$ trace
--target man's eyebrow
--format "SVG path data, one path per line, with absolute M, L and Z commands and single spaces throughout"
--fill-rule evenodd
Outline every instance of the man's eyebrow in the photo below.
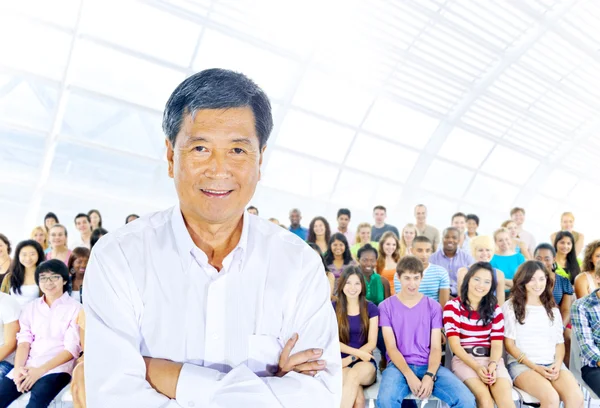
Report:
M 235 137 L 237 138 L 230 139 L 229 142 L 233 143 L 237 143 L 244 144 L 252 147 L 252 143 L 250 139 L 245 137 Z M 187 143 L 191 144 L 201 142 L 206 143 L 210 143 L 211 141 L 204 137 L 200 136 L 193 136 L 188 139 Z

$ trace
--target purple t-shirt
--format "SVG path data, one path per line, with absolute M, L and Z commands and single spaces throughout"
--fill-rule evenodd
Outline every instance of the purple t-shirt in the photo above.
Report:
M 367 338 L 368 332 L 363 335 L 361 333 L 361 323 L 360 314 L 355 316 L 348 316 L 349 332 L 349 340 L 347 344 L 350 347 L 354 348 L 359 349 L 368 342 Z M 379 308 L 373 303 L 367 300 L 367 308 L 369 319 L 379 315 Z M 341 357 L 344 358 L 349 355 L 341 352 Z M 332 302 L 335 311 L 336 302 Z
M 431 337 L 431 329 L 440 329 L 443 327 L 442 316 L 442 309 L 439 303 L 425 295 L 414 307 L 410 308 L 405 305 L 395 296 L 391 296 L 382 302 L 379 306 L 380 317 L 379 322 L 380 327 L 392 327 L 395 336 L 397 348 L 406 360 L 407 364 L 420 365 L 427 365 L 429 360 Z M 388 362 L 390 361 L 389 355 L 386 355 Z

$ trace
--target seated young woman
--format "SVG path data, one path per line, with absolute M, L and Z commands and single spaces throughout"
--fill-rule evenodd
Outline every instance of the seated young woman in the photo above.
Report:
M 582 408 L 584 403 L 583 395 L 574 377 L 563 363 L 565 351 L 563 336 L 563 323 L 561 315 L 553 297 L 553 284 L 548 271 L 540 261 L 527 261 L 519 267 L 513 279 L 514 283 L 511 293 L 511 297 L 503 306 L 505 321 L 505 345 L 509 358 L 509 372 L 516 386 L 540 400 L 541 408 L 558 408 L 562 400 L 565 408 Z
M 39 265 L 35 272 L 35 279 L 44 296 L 29 303 L 24 307 L 19 320 L 20 330 L 17 336 L 17 347 L 14 368 L 0 382 L 0 408 L 6 408 L 23 393 L 31 392 L 28 408 L 47 407 L 56 396 L 70 381 L 74 363 L 81 351 L 79 330 L 76 321 L 82 305 L 69 295 L 70 285 L 69 271 L 65 263 L 59 260 L 48 260 Z
M 362 387 L 370 385 L 376 380 L 376 364 L 372 353 L 376 346 L 377 340 L 379 311 L 376 305 L 366 300 L 366 286 L 363 274 L 358 267 L 350 266 L 343 271 L 339 280 L 338 291 L 338 300 L 333 303 L 338 325 L 343 372 L 343 384 L 341 408 L 364 407 L 365 401 Z
M 479 408 L 493 408 L 495 403 L 498 408 L 514 408 L 511 379 L 502 359 L 504 326 L 503 316 L 494 293 L 497 285 L 492 266 L 486 262 L 477 262 L 471 266 L 465 276 L 459 291 L 459 297 L 449 301 L 444 308 L 443 319 L 448 343 L 454 355 L 452 362 L 452 372 L 473 392 Z

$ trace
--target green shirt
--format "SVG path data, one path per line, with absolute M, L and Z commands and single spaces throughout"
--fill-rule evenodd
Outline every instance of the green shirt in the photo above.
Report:
M 568 272 L 563 268 L 557 264 L 557 267 L 555 271 L 556 274 L 566 278 L 570 280 L 571 276 L 569 272 Z M 582 259 L 578 259 L 578 263 L 581 268 L 582 263 Z
M 380 275 L 374 272 L 368 281 L 365 275 L 366 291 L 366 299 L 376 305 L 378 305 L 383 301 L 385 296 L 384 291 L 384 287 L 382 283 Z

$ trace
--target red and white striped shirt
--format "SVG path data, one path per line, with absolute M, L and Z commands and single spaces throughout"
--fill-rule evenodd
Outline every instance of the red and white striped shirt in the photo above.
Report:
M 443 311 L 443 321 L 446 334 L 447 337 L 455 336 L 459 336 L 460 340 L 461 346 L 466 347 L 480 346 L 491 347 L 491 340 L 503 340 L 504 336 L 504 318 L 500 307 L 496 304 L 492 322 L 484 326 L 482 321 L 478 321 L 480 317 L 479 313 L 475 310 L 470 312 L 461 305 L 460 297 L 447 302 Z

